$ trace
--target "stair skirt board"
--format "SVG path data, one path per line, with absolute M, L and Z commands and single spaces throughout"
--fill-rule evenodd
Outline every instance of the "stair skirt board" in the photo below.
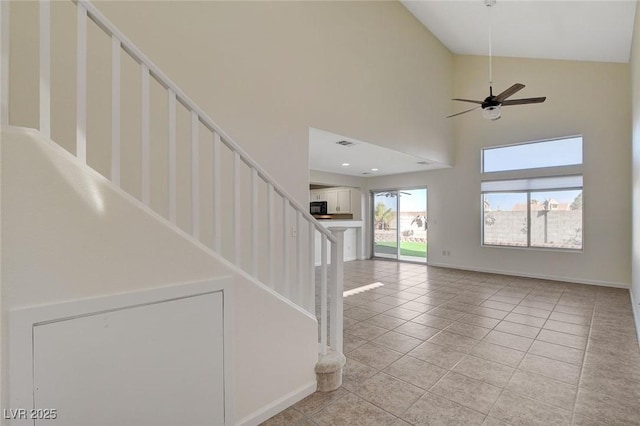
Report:
M 306 385 L 276 401 L 260 409 L 240 420 L 235 424 L 239 426 L 253 426 L 258 425 L 301 400 L 315 392 L 317 387 L 317 382 L 314 381 Z

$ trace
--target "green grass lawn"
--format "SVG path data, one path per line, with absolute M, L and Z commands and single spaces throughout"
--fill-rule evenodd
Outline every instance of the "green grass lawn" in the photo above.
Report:
M 401 242 L 401 247 L 400 253 L 402 256 L 406 256 L 419 257 L 426 258 L 427 249 L 427 245 L 425 243 L 411 242 Z M 392 254 L 396 254 L 397 247 L 395 242 L 379 242 L 375 244 L 375 252 L 381 253 Z

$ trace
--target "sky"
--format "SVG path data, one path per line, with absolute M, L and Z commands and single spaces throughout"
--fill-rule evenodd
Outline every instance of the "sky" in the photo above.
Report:
M 484 172 L 515 170 L 548 167 L 582 164 L 582 137 L 575 137 L 573 138 L 515 145 L 499 147 L 492 149 L 485 149 L 483 152 L 483 168 Z
M 418 212 L 419 211 L 426 211 L 427 201 L 427 189 L 415 189 L 413 190 L 401 190 L 400 202 L 402 211 Z M 396 197 L 387 197 L 383 196 L 376 196 L 374 204 L 375 205 L 382 201 L 388 208 L 390 207 L 396 209 Z

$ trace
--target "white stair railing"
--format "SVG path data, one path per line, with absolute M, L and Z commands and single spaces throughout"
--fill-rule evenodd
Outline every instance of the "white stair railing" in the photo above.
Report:
M 87 136 L 88 92 L 88 27 L 92 22 L 111 39 L 111 140 L 109 181 L 122 189 L 121 178 L 122 63 L 121 56 L 123 52 L 138 64 L 140 75 L 140 202 L 151 209 L 151 145 L 151 82 L 156 81 L 166 92 L 168 107 L 167 115 L 168 163 L 168 223 L 179 230 L 178 222 L 177 109 L 183 107 L 190 115 L 190 188 L 191 236 L 228 260 L 243 271 L 318 318 L 320 353 L 326 354 L 328 347 L 342 353 L 342 229 L 327 230 L 310 215 L 307 210 L 270 177 L 253 159 L 101 13 L 93 4 L 84 0 L 75 0 L 77 40 L 75 156 L 87 165 L 87 146 L 91 142 Z M 39 4 L 39 130 L 44 137 L 51 138 L 52 119 L 51 86 L 51 1 L 41 0 Z M 9 105 L 9 50 L 10 2 L 0 0 L 0 125 L 11 125 Z M 203 138 L 210 143 L 212 151 L 212 217 L 202 218 L 200 212 L 201 177 L 199 167 L 200 145 Z M 223 192 L 225 188 L 232 193 L 231 237 L 230 248 L 223 245 Z M 246 253 L 242 253 L 243 231 L 241 211 L 245 198 L 249 203 L 250 217 L 248 229 L 251 248 Z M 267 229 L 261 241 L 259 220 L 263 210 L 259 204 L 259 192 L 266 184 Z M 233 158 L 231 180 L 223 179 L 221 174 L 223 150 L 227 150 Z M 320 279 L 316 283 L 315 264 L 315 239 L 320 233 L 322 256 Z M 202 220 L 209 220 L 212 228 L 212 243 L 206 245 L 201 235 Z M 250 177 L 249 191 L 243 189 L 241 175 L 248 170 Z M 266 258 L 266 272 L 261 273 L 261 262 Z M 326 252 L 331 247 L 331 271 Z M 316 288 L 320 290 L 318 307 Z M 209 134 L 202 135 L 202 125 Z M 267 256 L 259 257 L 265 250 Z M 276 222 L 283 223 L 278 229 Z M 278 222 L 278 209 L 281 215 Z

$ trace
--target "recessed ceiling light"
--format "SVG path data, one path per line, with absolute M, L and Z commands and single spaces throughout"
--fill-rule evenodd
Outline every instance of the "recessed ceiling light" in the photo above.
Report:
M 377 171 L 380 169 L 376 168 L 372 168 L 371 171 Z
M 346 167 L 350 165 L 350 163 L 342 163 L 342 166 Z
M 417 163 L 417 164 L 422 165 L 428 165 L 432 164 L 426 161 L 420 161 L 418 162 Z

